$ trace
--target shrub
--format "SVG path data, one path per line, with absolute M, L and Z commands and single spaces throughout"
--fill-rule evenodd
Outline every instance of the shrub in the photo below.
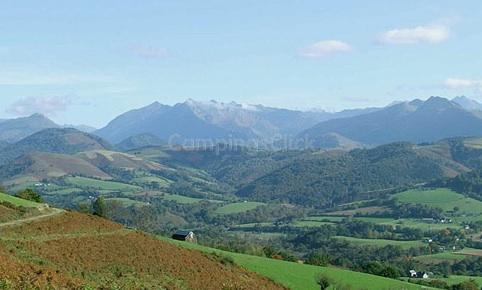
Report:
M 26 189 L 22 191 L 21 191 L 16 194 L 16 197 L 40 203 L 43 203 L 43 200 L 41 196 L 36 192 L 31 189 Z

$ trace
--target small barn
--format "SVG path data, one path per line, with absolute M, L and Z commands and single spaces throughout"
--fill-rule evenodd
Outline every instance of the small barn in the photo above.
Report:
M 193 231 L 182 230 L 178 230 L 180 231 L 176 231 L 172 236 L 172 239 L 189 242 L 196 243 L 197 241 L 196 237 Z

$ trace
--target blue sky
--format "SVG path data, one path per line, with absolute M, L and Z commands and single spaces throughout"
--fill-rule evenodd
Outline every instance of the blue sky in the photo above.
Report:
M 288 1 L 208 1 L 113 1 L 26 1 L 4 0 L 0 2 L 0 118 L 16 117 L 36 111 L 46 114 L 59 123 L 83 123 L 99 127 L 124 111 L 156 101 L 167 104 L 181 102 L 185 99 L 231 101 L 301 109 L 315 108 L 331 110 L 359 107 L 384 105 L 393 101 L 440 95 L 450 97 L 462 94 L 482 101 L 482 1 L 472 1 Z

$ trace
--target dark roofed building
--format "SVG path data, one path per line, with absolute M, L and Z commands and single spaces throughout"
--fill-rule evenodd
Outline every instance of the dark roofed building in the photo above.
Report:
M 196 243 L 197 241 L 194 232 L 190 231 L 183 230 L 179 230 L 172 235 L 172 239 L 183 241 L 187 241 L 189 242 Z

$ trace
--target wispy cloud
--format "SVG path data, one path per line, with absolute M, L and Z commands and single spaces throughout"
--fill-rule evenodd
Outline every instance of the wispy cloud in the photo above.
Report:
M 315 43 L 300 50 L 300 55 L 304 57 L 311 58 L 320 58 L 343 52 L 347 52 L 352 49 L 350 45 L 344 42 L 336 40 L 326 40 L 320 41 Z
M 449 89 L 462 89 L 473 88 L 477 89 L 482 90 L 482 79 L 473 79 L 453 78 L 449 78 L 444 81 L 444 86 Z
M 166 49 L 157 47 L 141 45 L 134 45 L 130 47 L 130 51 L 135 55 L 142 58 L 149 59 L 157 59 L 164 58 L 168 56 L 168 53 Z
M 419 26 L 411 28 L 399 28 L 386 31 L 379 35 L 377 39 L 378 43 L 385 44 L 409 44 L 426 43 L 430 43 L 434 44 L 443 42 L 449 39 L 450 35 L 450 28 L 446 25 L 439 24 L 433 25 Z
M 54 96 L 50 97 L 25 97 L 18 100 L 11 104 L 6 110 L 7 113 L 17 116 L 27 116 L 32 114 L 37 113 L 43 114 L 49 116 L 54 116 L 61 112 L 65 112 L 72 104 L 72 98 L 67 96 Z

